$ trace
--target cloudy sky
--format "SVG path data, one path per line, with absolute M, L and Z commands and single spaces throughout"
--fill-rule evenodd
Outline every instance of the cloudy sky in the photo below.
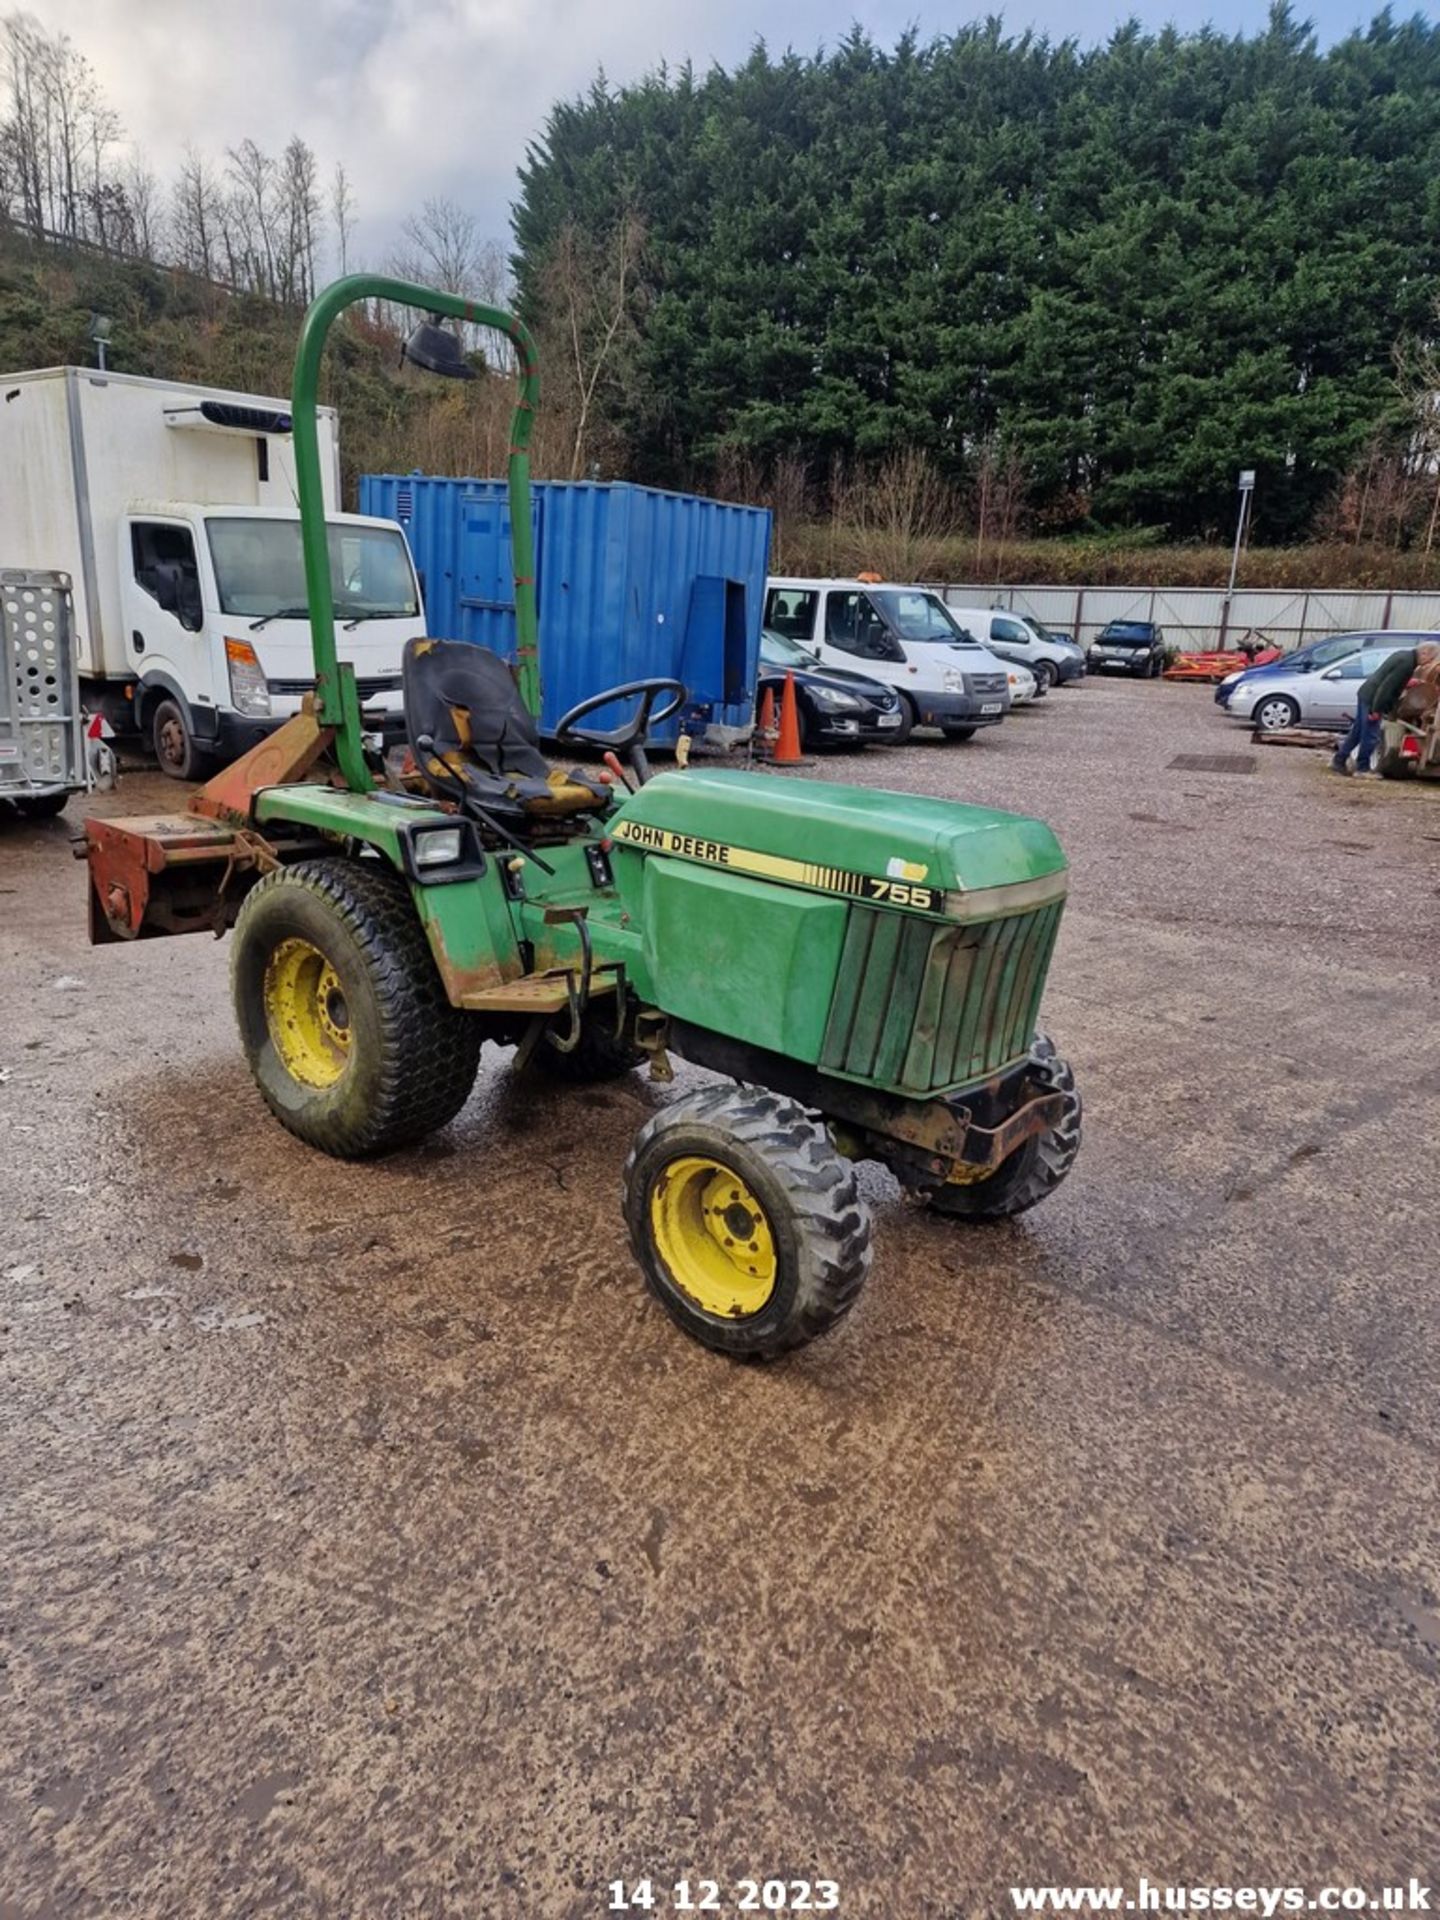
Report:
M 297 131 L 317 150 L 326 176 L 336 159 L 345 160 L 361 214 L 357 251 L 365 264 L 379 264 L 403 216 L 430 194 L 449 194 L 473 211 L 487 232 L 505 238 L 516 164 L 554 99 L 583 90 L 601 66 L 613 82 L 635 78 L 659 60 L 734 63 L 762 35 L 774 49 L 789 45 L 808 51 L 837 38 L 856 17 L 878 38 L 890 39 L 912 22 L 925 34 L 946 32 L 997 4 L 945 6 L 934 0 L 861 0 L 852 10 L 815 0 L 673 0 L 667 5 L 648 0 L 29 0 L 29 9 L 49 30 L 65 30 L 90 59 L 132 142 L 161 177 L 169 177 L 187 141 L 215 157 L 247 135 L 274 150 Z M 1252 30 L 1264 17 L 1264 0 L 1016 0 L 1006 11 L 1008 25 L 1099 41 L 1128 14 L 1156 27 L 1171 19 L 1187 29 L 1211 20 L 1221 31 Z M 1370 17 L 1375 8 L 1361 0 L 1298 0 L 1327 42 Z

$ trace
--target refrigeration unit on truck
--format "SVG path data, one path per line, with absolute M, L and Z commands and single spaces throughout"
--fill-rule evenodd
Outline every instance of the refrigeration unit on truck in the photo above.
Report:
M 139 736 L 168 774 L 190 779 L 252 747 L 297 711 L 314 678 L 288 401 L 69 366 L 0 378 L 0 567 L 63 571 L 73 580 L 75 641 L 82 703 L 123 736 Z M 405 536 L 393 522 L 340 513 L 337 423 L 334 409 L 319 409 L 319 434 L 340 656 L 353 662 L 366 727 L 396 739 L 402 731 L 401 660 L 405 641 L 425 632 L 417 579 Z

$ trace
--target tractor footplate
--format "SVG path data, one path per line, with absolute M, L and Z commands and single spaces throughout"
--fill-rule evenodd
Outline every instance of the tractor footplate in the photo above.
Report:
M 465 993 L 460 1003 L 466 1010 L 527 1015 L 546 1015 L 565 1011 L 570 1007 L 577 977 L 573 971 L 557 969 L 525 976 L 510 982 Z M 615 992 L 618 982 L 617 975 L 597 970 L 590 975 L 588 999 Z

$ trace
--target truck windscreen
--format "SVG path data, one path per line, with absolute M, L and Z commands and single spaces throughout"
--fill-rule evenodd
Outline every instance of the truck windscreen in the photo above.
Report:
M 206 522 L 221 611 L 238 616 L 269 617 L 306 609 L 307 600 L 299 520 L 216 516 Z M 331 523 L 328 534 L 336 619 L 414 618 L 419 612 L 414 574 L 404 540 L 397 529 Z

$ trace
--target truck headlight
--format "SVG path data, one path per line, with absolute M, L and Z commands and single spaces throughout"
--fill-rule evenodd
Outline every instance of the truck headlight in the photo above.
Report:
M 827 711 L 838 712 L 854 712 L 861 708 L 862 702 L 845 691 L 822 686 L 811 686 L 809 691 L 816 704 Z
M 963 672 L 952 670 L 946 670 L 943 675 L 942 686 L 945 691 L 960 693 L 965 691 L 965 678 Z
M 255 649 L 250 642 L 226 637 L 224 642 L 226 654 L 232 703 L 237 712 L 247 717 L 270 717 L 272 710 L 269 688 Z
M 458 827 L 436 829 L 415 833 L 412 844 L 414 860 L 417 867 L 427 868 L 452 863 L 461 857 L 462 829 Z

